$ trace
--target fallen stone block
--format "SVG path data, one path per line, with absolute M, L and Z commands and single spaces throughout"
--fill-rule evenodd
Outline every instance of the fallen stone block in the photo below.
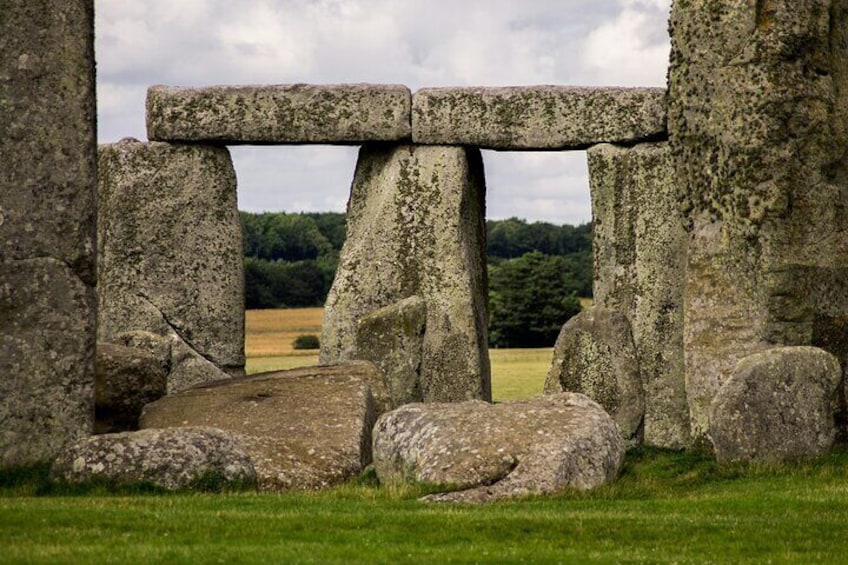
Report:
M 491 399 L 486 316 L 484 185 L 481 155 L 477 149 L 457 147 L 372 145 L 361 148 L 347 212 L 347 234 L 336 275 L 325 304 L 320 357 L 322 365 L 356 358 L 357 325 L 363 316 L 412 296 L 421 296 L 427 309 L 420 376 L 423 401 L 461 401 L 474 398 Z
M 842 373 L 839 362 L 834 356 L 819 348 L 800 346 L 775 348 L 743 358 L 737 365 L 731 376 L 716 395 L 710 407 L 709 436 L 719 462 L 783 462 L 816 458 L 828 452 L 835 439 L 834 411 L 837 405 L 837 392 Z
M 131 139 L 99 147 L 98 196 L 98 341 L 115 343 L 119 335 L 133 331 L 147 331 L 172 341 L 168 391 L 174 392 L 202 382 L 244 375 L 244 282 L 242 237 L 236 201 L 236 178 L 227 148 L 159 143 L 143 143 Z
M 612 417 L 618 426 L 623 439 L 631 446 L 640 445 L 642 441 L 644 410 L 645 405 L 638 360 L 629 322 L 623 314 L 598 306 L 593 306 L 570 319 L 563 327 L 555 344 L 553 361 L 544 385 L 544 393 L 551 394 L 567 391 L 584 394 L 602 406 Z
M 382 484 L 421 483 L 463 490 L 430 496 L 428 500 L 441 501 L 478 502 L 529 495 L 549 494 L 567 488 L 583 490 L 597 487 L 615 480 L 623 462 L 625 447 L 615 423 L 599 405 L 581 394 L 561 393 L 522 401 L 494 404 L 477 401 L 453 403 L 409 404 L 380 417 L 374 430 L 374 468 Z
M 369 363 L 360 362 L 331 366 L 313 367 L 255 375 L 202 385 L 163 398 L 146 406 L 140 420 L 141 428 L 166 428 L 188 426 L 201 426 L 219 428 L 230 434 L 242 445 L 254 464 L 260 489 L 276 491 L 299 489 L 318 489 L 334 485 L 358 475 L 371 460 L 371 432 L 375 419 L 375 407 L 368 382 L 383 380 L 376 368 Z
M 218 429 L 195 427 L 173 429 L 154 429 L 93 436 L 82 440 L 71 446 L 54 462 L 51 472 L 53 476 L 72 483 L 103 481 L 115 485 L 145 482 L 170 490 L 200 487 L 210 484 L 217 486 L 232 485 L 242 487 L 256 484 L 256 475 L 249 456 L 232 437 Z
M 426 320 L 426 305 L 420 297 L 414 296 L 374 311 L 360 318 L 357 326 L 355 352 L 350 355 L 355 358 L 372 362 L 382 373 L 387 394 L 384 402 L 378 402 L 378 412 L 383 413 L 408 403 L 424 401 L 420 379 Z
M 153 354 L 142 349 L 115 344 L 99 343 L 97 347 L 97 355 L 95 389 L 95 434 L 129 431 L 138 429 L 138 420 L 144 405 L 159 399 L 166 394 L 167 369 Z
M 409 140 L 411 133 L 410 117 L 411 95 L 406 86 L 357 84 L 325 85 L 294 84 L 269 86 L 217 86 L 202 88 L 155 86 L 149 88 L 147 98 L 147 130 L 149 139 L 163 141 L 186 141 L 233 145 L 246 143 L 255 144 L 303 144 L 307 143 L 357 145 L 367 142 Z
M 412 105 L 412 141 L 418 144 L 465 145 L 504 150 L 563 149 L 583 149 L 598 143 L 629 143 L 666 137 L 666 115 L 665 90 L 661 88 L 611 88 L 547 86 L 507 87 L 425 88 L 414 93 Z

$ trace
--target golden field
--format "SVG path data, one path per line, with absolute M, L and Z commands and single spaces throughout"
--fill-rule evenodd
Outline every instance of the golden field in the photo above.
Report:
M 292 368 L 317 364 L 318 350 L 293 350 L 292 343 L 298 335 L 311 334 L 320 336 L 323 313 L 323 308 L 248 310 L 246 314 L 246 338 L 247 372 L 251 373 Z M 552 348 L 536 349 L 490 349 L 493 396 L 495 401 L 513 400 L 531 397 L 541 393 L 552 356 Z

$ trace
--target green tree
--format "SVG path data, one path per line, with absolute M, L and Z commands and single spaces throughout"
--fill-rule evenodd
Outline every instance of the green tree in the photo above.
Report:
M 553 345 L 562 325 L 581 309 L 572 277 L 564 258 L 557 256 L 549 256 L 534 250 L 520 257 L 503 261 L 489 269 L 489 341 L 491 347 L 545 347 Z

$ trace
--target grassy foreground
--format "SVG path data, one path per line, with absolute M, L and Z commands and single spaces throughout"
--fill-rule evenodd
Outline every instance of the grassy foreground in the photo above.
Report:
M 564 493 L 557 497 L 477 506 L 437 505 L 417 501 L 420 490 L 379 488 L 365 480 L 319 494 L 106 494 L 102 490 L 66 492 L 38 477 L 0 478 L 0 562 L 52 563 L 143 562 L 441 563 L 510 562 L 547 563 L 739 563 L 841 563 L 848 557 L 848 454 L 842 452 L 818 462 L 789 469 L 722 468 L 700 456 L 658 451 L 631 452 L 619 482 L 591 493 Z M 40 491 L 50 496 L 32 496 Z
M 293 350 L 292 343 L 297 336 L 303 334 L 320 335 L 323 315 L 323 308 L 248 310 L 246 314 L 246 337 L 245 348 L 247 359 L 247 373 L 254 373 L 313 365 L 318 361 L 317 350 Z M 541 394 L 545 378 L 552 359 L 552 348 L 534 349 L 490 349 L 493 396 L 495 401 L 518 400 Z

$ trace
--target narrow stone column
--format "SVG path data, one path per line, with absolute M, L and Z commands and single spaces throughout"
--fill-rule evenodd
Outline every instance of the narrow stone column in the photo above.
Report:
M 95 257 L 95 161 L 96 153 L 94 59 L 93 48 L 93 1 L 87 0 L 4 1 L 0 18 L 0 468 L 50 460 L 67 444 L 91 433 L 94 415 Z
M 838 356 L 845 367 L 848 318 L 848 203 L 846 115 L 848 111 L 848 3 L 843 0 L 776 0 L 768 2 L 714 1 L 708 10 L 701 1 L 676 0 L 671 17 L 672 45 L 669 98 L 669 135 L 689 231 L 684 340 L 687 386 L 693 435 L 703 437 L 708 428 L 708 406 L 741 358 L 776 345 L 820 345 Z
M 244 283 L 242 239 L 237 207 L 236 179 L 229 153 L 225 147 L 139 142 L 131 139 L 100 147 L 98 183 L 99 311 L 98 341 L 118 341 L 122 333 L 143 330 L 171 339 L 171 363 L 167 389 L 172 392 L 200 383 L 242 374 L 244 366 Z
M 459 147 L 400 145 L 368 145 L 360 151 L 348 207 L 346 239 L 336 276 L 326 302 L 321 353 L 322 364 L 357 358 L 355 338 L 358 319 L 371 312 L 414 295 L 421 296 L 427 307 L 420 376 L 422 397 L 426 402 L 491 398 L 490 373 L 487 344 L 484 181 L 480 150 Z
M 680 448 L 689 445 L 689 422 L 685 388 L 683 345 L 683 285 L 686 256 L 686 237 L 679 210 L 670 152 L 666 143 L 649 143 L 628 148 L 610 145 L 598 145 L 588 150 L 593 213 L 595 274 L 594 295 L 596 304 L 622 313 L 630 322 L 639 362 L 639 372 L 645 400 L 644 437 L 645 444 L 669 448 Z

